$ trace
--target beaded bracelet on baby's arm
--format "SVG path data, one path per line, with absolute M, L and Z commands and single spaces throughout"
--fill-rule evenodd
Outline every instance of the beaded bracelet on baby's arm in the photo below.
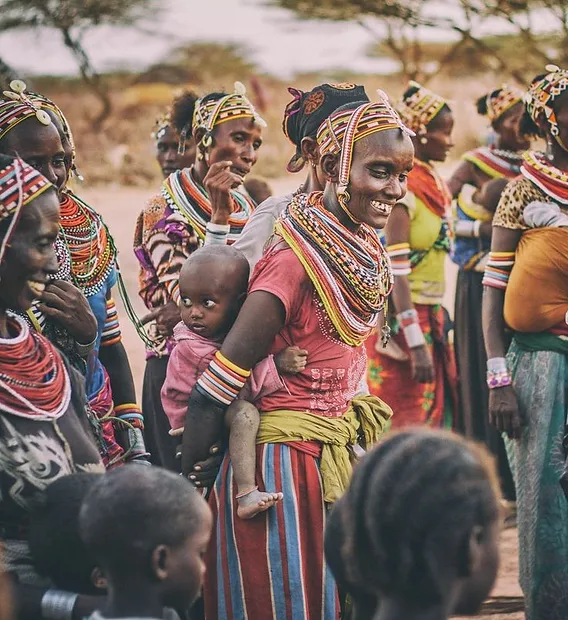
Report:
M 489 390 L 512 385 L 512 379 L 506 365 L 506 359 L 502 357 L 497 358 L 491 358 L 487 360 L 487 383 Z

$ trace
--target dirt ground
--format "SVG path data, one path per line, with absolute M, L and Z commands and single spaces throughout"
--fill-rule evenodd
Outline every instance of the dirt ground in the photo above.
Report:
M 132 250 L 132 241 L 136 218 L 145 203 L 152 195 L 152 190 L 107 186 L 100 188 L 76 188 L 77 192 L 90 204 L 102 213 L 114 237 L 120 252 L 121 271 L 134 306 L 140 317 L 144 315 L 144 307 L 137 295 L 138 266 Z M 521 595 L 517 580 L 518 569 L 517 550 L 517 536 L 515 528 L 502 531 L 501 550 L 502 554 L 500 574 L 492 595 L 496 597 L 517 597 Z M 144 347 L 125 315 L 121 301 L 117 298 L 121 319 L 122 332 L 125 344 L 130 359 L 139 395 L 144 371 Z M 283 193 L 294 190 L 300 181 L 297 177 L 288 177 L 271 183 L 275 193 Z M 446 297 L 448 309 L 453 313 L 453 299 L 455 288 L 455 267 L 448 264 L 448 288 Z M 523 613 L 485 615 L 478 617 L 487 620 L 521 620 L 525 617 Z

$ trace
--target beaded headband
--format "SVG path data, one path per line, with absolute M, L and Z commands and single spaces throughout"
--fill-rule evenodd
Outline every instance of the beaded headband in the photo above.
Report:
M 410 96 L 401 100 L 398 106 L 398 110 L 405 125 L 421 136 L 425 134 L 427 125 L 432 121 L 447 103 L 445 99 L 414 81 L 409 81 L 409 87 L 416 87 L 418 90 Z
M 205 134 L 200 143 L 207 148 L 212 145 L 212 133 L 215 126 L 225 122 L 242 118 L 251 118 L 261 127 L 267 127 L 266 123 L 256 111 L 253 105 L 246 96 L 246 87 L 240 82 L 235 82 L 235 89 L 234 93 L 226 95 L 217 100 L 211 100 L 203 101 L 203 97 L 196 102 L 192 126 L 194 134 L 197 129 L 205 129 Z
M 41 173 L 27 164 L 21 158 L 14 158 L 11 164 L 0 170 L 0 222 L 7 218 L 12 217 L 6 234 L 0 244 L 0 263 L 3 258 L 21 214 L 22 208 L 42 193 L 53 186 Z
M 399 129 L 409 135 L 415 135 L 411 130 L 407 128 L 383 91 L 379 90 L 377 92 L 379 98 L 377 102 L 366 103 L 353 110 L 340 110 L 330 115 L 318 130 L 317 139 L 321 155 L 341 153 L 339 169 L 338 195 L 346 195 L 349 181 L 354 145 L 358 140 L 377 132 L 392 129 Z
M 558 67 L 554 65 L 547 65 L 545 68 L 548 73 L 539 80 L 533 83 L 525 97 L 526 110 L 536 125 L 543 114 L 550 127 L 550 133 L 555 137 L 559 135 L 559 130 L 556 115 L 551 105 L 555 99 L 563 93 L 568 87 L 568 70 L 562 70 Z
M 166 131 L 171 125 L 172 122 L 170 109 L 163 113 L 156 119 L 154 131 L 150 134 L 152 138 L 157 141 L 161 139 L 164 135 Z
M 518 103 L 523 102 L 525 94 L 516 87 L 503 84 L 496 95 L 492 98 L 491 93 L 487 95 L 486 101 L 487 111 L 487 116 L 490 122 L 493 123 L 499 119 L 505 112 Z
M 3 91 L 3 97 L 0 101 L 0 140 L 6 136 L 16 125 L 25 120 L 35 116 L 40 123 L 47 126 L 52 123 L 51 119 L 48 113 L 41 109 L 42 105 L 38 105 L 25 93 L 26 85 L 22 80 L 13 80 L 10 84 L 10 90 Z

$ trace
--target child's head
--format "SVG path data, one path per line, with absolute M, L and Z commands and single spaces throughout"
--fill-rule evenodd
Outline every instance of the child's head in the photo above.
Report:
M 80 532 L 88 550 L 107 578 L 109 591 L 119 591 L 126 585 L 130 590 L 133 584 L 146 590 L 152 588 L 162 605 L 180 609 L 188 608 L 198 596 L 201 588 L 205 569 L 202 557 L 208 545 L 212 523 L 211 513 L 206 503 L 190 482 L 178 475 L 157 467 L 146 468 L 135 465 L 126 465 L 103 475 L 84 500 L 80 515 Z
M 30 521 L 29 546 L 37 573 L 49 578 L 57 588 L 86 595 L 102 593 L 95 583 L 98 571 L 85 546 L 81 539 L 79 531 L 79 515 L 82 503 L 86 495 L 96 482 L 101 478 L 101 474 L 79 473 L 60 478 L 48 486 L 35 504 L 31 512 Z
M 389 599 L 420 611 L 442 606 L 450 614 L 475 614 L 493 587 L 497 572 L 499 556 L 498 541 L 500 523 L 499 488 L 494 465 L 486 449 L 449 433 L 413 429 L 392 435 L 364 457 L 355 471 L 351 485 L 343 502 L 342 518 L 346 542 L 341 552 L 348 566 L 349 581 L 356 583 L 369 593 L 376 593 L 380 600 Z
M 219 339 L 229 331 L 237 316 L 246 296 L 250 268 L 248 262 L 242 253 L 230 246 L 222 245 L 214 245 L 201 247 L 188 258 L 181 269 L 179 283 L 181 320 L 190 330 L 208 339 Z

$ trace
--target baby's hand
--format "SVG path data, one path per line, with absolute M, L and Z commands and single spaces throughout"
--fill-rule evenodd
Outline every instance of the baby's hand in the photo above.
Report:
M 274 356 L 275 365 L 281 373 L 296 374 L 305 369 L 307 362 L 307 358 L 308 352 L 296 346 L 292 346 L 283 350 Z

